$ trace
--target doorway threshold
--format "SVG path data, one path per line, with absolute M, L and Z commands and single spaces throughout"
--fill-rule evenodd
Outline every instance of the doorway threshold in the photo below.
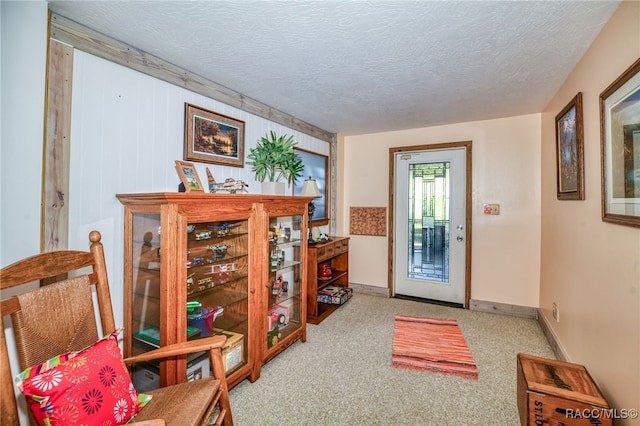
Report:
M 398 299 L 414 301 L 423 303 L 427 303 L 437 305 L 450 307 L 463 309 L 464 305 L 460 303 L 449 302 L 432 299 L 416 297 L 407 295 L 395 294 L 393 297 Z

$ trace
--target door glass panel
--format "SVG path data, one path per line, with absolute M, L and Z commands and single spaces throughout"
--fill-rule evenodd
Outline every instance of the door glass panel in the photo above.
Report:
M 449 229 L 450 225 L 449 204 L 449 181 L 450 161 L 416 164 L 409 164 L 409 204 L 408 227 L 409 233 L 407 277 L 445 283 L 449 282 Z

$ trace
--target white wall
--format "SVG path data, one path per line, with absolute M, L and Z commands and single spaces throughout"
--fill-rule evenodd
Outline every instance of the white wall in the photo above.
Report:
M 122 323 L 123 235 L 123 207 L 114 195 L 120 193 L 176 191 L 180 182 L 173 161 L 183 158 L 184 130 L 184 106 L 186 102 L 241 120 L 245 122 L 245 157 L 262 136 L 273 130 L 278 134 L 292 134 L 301 148 L 327 155 L 331 147 L 328 143 L 162 81 L 75 49 L 74 59 L 71 136 L 69 214 L 69 248 L 86 247 L 89 231 L 96 229 L 102 232 L 116 322 Z M 260 187 L 249 167 L 241 168 L 196 163 L 201 180 L 206 187 L 206 167 L 210 168 L 218 183 L 229 177 L 243 180 L 249 184 L 249 193 L 260 193 Z
M 538 307 L 540 243 L 540 114 L 531 115 L 426 128 L 374 134 L 344 137 L 341 148 L 344 153 L 342 223 L 342 235 L 349 235 L 349 208 L 353 206 L 387 207 L 389 195 L 389 147 L 396 147 L 472 140 L 472 258 L 471 299 L 532 307 Z M 352 234 L 350 250 L 350 282 L 387 288 L 387 238 Z M 482 204 L 487 202 L 501 204 L 501 214 L 497 216 L 483 215 Z
M 20 1 L 0 1 L 1 27 L 1 129 L 0 152 L 0 266 L 4 267 L 22 258 L 35 254 L 40 251 L 43 126 L 47 35 L 47 3 L 43 1 L 24 2 Z M 19 409 L 21 424 L 27 424 L 26 404 L 21 397 Z M 14 337 L 5 327 L 8 348 L 14 353 Z M 11 357 L 11 365 L 17 365 L 17 354 Z M 19 372 L 17 367 L 11 370 L 15 375 Z
M 40 234 L 43 125 L 47 35 L 47 3 L 43 1 L 24 2 L 20 1 L 1 1 L 0 6 L 1 24 L 1 119 L 0 164 L 1 179 L 0 188 L 0 265 L 5 266 L 17 260 L 40 252 Z

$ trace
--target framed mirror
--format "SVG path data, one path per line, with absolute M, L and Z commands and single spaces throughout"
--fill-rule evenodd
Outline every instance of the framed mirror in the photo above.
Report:
M 298 148 L 294 148 L 301 157 L 304 169 L 301 177 L 294 182 L 293 189 L 293 195 L 300 195 L 305 180 L 310 177 L 316 180 L 320 192 L 322 196 L 313 200 L 315 207 L 315 211 L 311 221 L 312 226 L 319 226 L 328 224 L 329 220 L 329 196 L 330 192 L 329 183 L 329 156 Z

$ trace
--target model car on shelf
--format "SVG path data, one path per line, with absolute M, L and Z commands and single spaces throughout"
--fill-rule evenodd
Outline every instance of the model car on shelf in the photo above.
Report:
M 281 328 L 285 326 L 289 323 L 289 307 L 282 305 L 275 305 L 269 309 L 267 317 L 268 317 L 268 330 L 269 332 L 273 331 L 276 327 Z
M 273 281 L 271 287 L 271 291 L 272 295 L 279 295 L 283 292 L 288 292 L 288 285 L 289 285 L 288 281 L 285 281 L 282 275 L 283 274 L 278 274 L 277 278 Z

